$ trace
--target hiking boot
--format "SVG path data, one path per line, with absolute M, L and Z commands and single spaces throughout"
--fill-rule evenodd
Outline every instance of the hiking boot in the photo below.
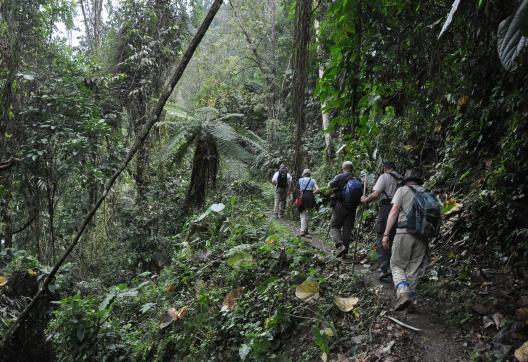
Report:
M 336 252 L 336 257 L 338 258 L 343 257 L 341 258 L 345 258 L 348 252 L 348 250 L 345 245 L 341 244 L 337 247 Z
M 412 302 L 412 300 L 410 296 L 406 293 L 403 293 L 399 298 L 394 309 L 396 311 L 401 311 L 406 309 Z
M 306 232 L 304 231 L 300 231 L 298 235 L 303 237 L 306 236 Z
M 379 275 L 379 281 L 384 281 L 382 280 L 388 278 L 392 277 L 392 273 L 389 271 L 381 271 Z

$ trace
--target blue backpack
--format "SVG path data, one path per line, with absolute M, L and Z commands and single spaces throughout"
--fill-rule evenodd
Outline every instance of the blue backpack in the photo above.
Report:
M 346 183 L 341 191 L 341 200 L 344 206 L 348 208 L 355 208 L 358 204 L 362 195 L 363 191 L 363 184 L 359 179 L 352 177 Z

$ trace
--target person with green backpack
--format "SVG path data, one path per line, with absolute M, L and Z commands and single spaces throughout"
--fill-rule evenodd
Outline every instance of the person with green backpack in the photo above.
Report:
M 385 231 L 383 235 L 382 246 L 388 250 L 391 230 L 396 224 L 396 234 L 393 241 L 390 265 L 394 284 L 398 300 L 395 307 L 396 311 L 407 309 L 410 313 L 416 309 L 416 289 L 419 277 L 425 272 L 427 248 L 427 241 L 438 233 L 441 221 L 441 206 L 436 197 L 422 186 L 423 181 L 419 173 L 413 170 L 406 170 L 403 180 L 404 185 L 397 190 L 392 199 L 392 207 L 387 220 Z

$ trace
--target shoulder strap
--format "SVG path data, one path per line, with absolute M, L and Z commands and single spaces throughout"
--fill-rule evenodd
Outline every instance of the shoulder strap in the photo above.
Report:
M 397 181 L 401 181 L 400 180 L 394 173 L 391 172 L 387 173 Z
M 305 187 L 304 188 L 303 192 L 305 192 L 308 186 L 309 186 L 312 179 L 310 177 Z

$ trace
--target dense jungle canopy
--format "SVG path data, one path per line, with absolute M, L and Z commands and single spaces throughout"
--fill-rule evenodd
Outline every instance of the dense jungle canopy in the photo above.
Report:
M 0 361 L 528 361 L 528 0 L 405 1 L 397 0 L 0 0 Z M 329 231 L 331 215 L 329 181 L 339 173 L 344 160 L 353 162 L 353 174 L 365 181 L 367 194 L 382 171 L 383 161 L 393 161 L 400 173 L 413 168 L 423 176 L 426 187 L 441 201 L 443 217 L 439 233 L 427 242 L 428 266 L 418 285 L 417 313 L 394 312 L 395 293 L 391 283 L 379 282 L 375 275 L 379 263 L 375 248 L 377 202 L 356 207 L 349 264 L 336 257 Z M 298 193 L 297 181 L 306 167 L 322 189 L 311 212 L 310 239 L 298 234 L 298 213 L 291 201 Z M 288 166 L 294 185 L 283 219 L 272 218 L 276 190 L 270 180 L 282 162 Z

